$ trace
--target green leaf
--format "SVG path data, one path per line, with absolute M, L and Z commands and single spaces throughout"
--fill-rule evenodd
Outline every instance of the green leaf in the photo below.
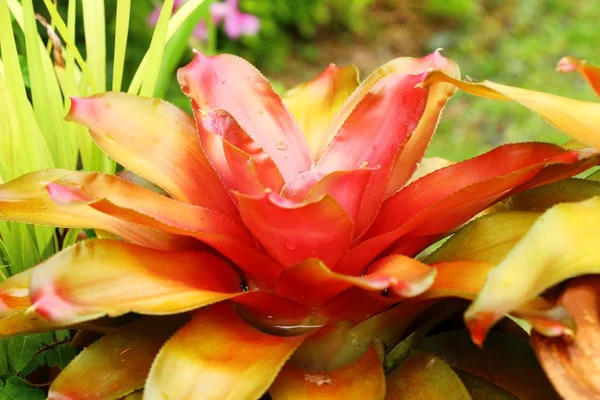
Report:
M 488 400 L 492 399 L 497 400 L 519 400 L 518 397 L 506 391 L 490 382 L 480 378 L 472 374 L 462 371 L 456 371 L 464 385 L 467 389 L 473 400 Z
M 542 370 L 531 348 L 528 338 L 494 332 L 492 332 L 482 349 L 474 345 L 466 331 L 458 330 L 424 338 L 418 346 L 421 350 L 435 354 L 456 370 L 467 372 L 480 378 L 486 380 L 523 399 L 558 399 L 558 396 Z
M 106 90 L 106 48 L 105 17 L 104 1 L 82 1 L 82 7 L 84 23 L 84 30 L 86 46 L 86 61 L 94 76 L 97 86 L 97 91 L 102 92 Z
M 168 23 L 168 28 L 166 32 L 166 42 L 168 42 L 180 28 L 181 26 L 194 11 L 204 0 L 188 0 L 177 11 L 173 16 Z M 147 52 L 144 56 L 132 80 L 128 89 L 128 93 L 133 94 L 138 94 L 142 85 L 146 85 L 148 90 L 152 89 L 149 95 L 153 94 L 154 88 L 154 82 L 151 87 L 145 82 L 148 78 L 146 70 L 149 63 L 149 60 L 152 56 L 154 59 L 152 44 L 151 45 Z M 160 24 L 160 16 L 159 21 L 156 27 L 155 34 L 158 29 L 158 24 Z M 48 2 L 52 0 L 44 0 Z M 157 64 L 159 68 L 161 64 Z M 165 7 L 166 3 L 162 5 Z
M 0 394 L 4 395 L 7 399 L 14 400 L 44 400 L 46 397 L 45 393 L 40 389 L 36 387 L 30 385 L 23 379 L 19 377 L 11 377 L 7 379 L 4 387 L 0 388 Z
M 31 96 L 36 120 L 42 131 L 56 167 L 61 168 L 74 168 L 77 158 L 76 138 L 67 134 L 67 123 L 63 118 L 63 100 L 56 74 L 54 69 L 53 62 L 44 45 L 39 35 L 32 0 L 22 0 L 23 22 L 29 75 L 31 82 Z M 26 136 L 23 130 L 21 135 Z
M 53 347 L 49 349 L 43 353 L 46 360 L 48 366 L 52 367 L 57 365 L 61 370 L 65 368 L 69 363 L 77 354 L 77 350 L 70 345 L 71 344 L 66 343 L 66 344 Z
M 52 0 L 44 0 L 47 9 L 52 18 L 52 22 L 56 27 L 66 45 L 68 50 L 72 53 L 93 92 L 98 92 L 98 85 L 90 68 L 81 55 L 76 45 L 73 37 L 69 34 L 69 30 L 58 12 L 56 6 Z M 75 1 L 69 1 L 69 6 L 73 5 L 75 7 Z
M 500 262 L 515 245 L 525 235 L 541 214 L 536 212 L 516 211 L 505 211 L 480 217 L 469 223 L 457 232 L 438 249 L 428 256 L 425 260 L 427 264 L 454 261 L 472 261 L 487 262 L 495 264 Z
M 588 179 L 580 179 L 572 178 L 534 188 L 512 196 L 498 204 L 496 207 L 513 211 L 528 211 L 543 212 L 555 205 L 561 203 L 579 202 L 600 195 L 600 182 Z
M 384 363 L 384 368 L 386 372 L 393 370 L 399 364 L 403 363 L 407 358 L 412 349 L 417 346 L 422 339 L 435 327 L 455 313 L 460 310 L 456 303 L 449 305 L 445 303 L 436 305 L 425 313 L 426 321 L 394 347 L 385 358 Z
M 38 354 L 33 357 L 27 364 L 19 373 L 19 376 L 24 377 L 26 377 L 31 373 L 39 368 L 40 368 L 46 365 L 46 362 L 44 356 Z
M 29 363 L 43 344 L 48 344 L 52 342 L 52 338 L 51 334 L 46 333 L 42 334 L 34 334 L 18 336 L 10 339 L 8 345 L 8 354 L 10 362 L 14 369 L 19 372 L 23 370 Z
M 168 42 L 165 49 L 161 67 L 154 93 L 154 97 L 160 98 L 164 96 L 171 80 L 174 78 L 174 72 L 186 51 L 189 47 L 188 42 L 195 28 L 199 22 L 204 19 L 209 19 L 209 7 L 212 1 L 204 1 L 185 21 L 173 36 Z
M 113 73 L 112 90 L 117 92 L 121 90 L 122 79 L 125 60 L 125 56 L 127 47 L 127 40 L 129 29 L 131 5 L 131 0 L 122 0 L 117 2 L 116 22 L 115 33 L 115 45 L 113 65 Z
M 456 373 L 442 360 L 435 355 L 413 350 L 412 350 L 407 360 L 387 376 L 387 389 L 386 400 L 416 400 L 435 399 L 458 400 L 470 400 L 471 398 L 467 390 Z
M 160 69 L 166 42 L 167 42 L 167 33 L 171 16 L 171 11 L 173 7 L 173 0 L 166 0 L 162 7 L 150 45 L 147 55 L 148 57 L 148 61 L 144 69 L 143 80 L 139 95 L 148 97 L 153 95 Z

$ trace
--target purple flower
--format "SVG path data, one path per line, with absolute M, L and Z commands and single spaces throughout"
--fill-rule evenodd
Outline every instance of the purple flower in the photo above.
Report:
M 196 26 L 193 31 L 192 36 L 202 42 L 206 41 L 208 38 L 208 33 L 206 24 L 203 20 L 196 25 Z
M 260 27 L 259 19 L 255 16 L 250 14 L 244 13 L 239 10 L 239 0 L 226 0 L 222 2 L 213 3 L 210 8 L 211 17 L 215 25 L 224 22 L 224 30 L 227 36 L 232 39 L 237 39 L 243 35 L 253 36 L 257 33 Z M 193 36 L 201 41 L 206 41 L 208 37 L 207 27 L 205 22 L 199 22 L 193 32 Z M 162 8 L 156 7 L 148 18 L 148 22 L 151 26 L 155 26 L 158 20 Z M 175 0 L 173 6 L 172 12 L 175 12 L 187 0 Z
M 148 23 L 150 26 L 154 26 L 157 24 L 158 20 L 161 10 L 162 6 L 157 6 L 153 11 L 148 18 Z M 172 11 L 172 13 L 173 13 L 187 0 L 174 0 Z
M 251 36 L 256 35 L 260 27 L 259 19 L 253 15 L 244 13 L 239 10 L 238 0 L 226 0 L 223 2 L 213 3 L 210 8 L 211 15 L 215 24 L 218 24 L 222 21 L 224 21 L 224 30 L 227 36 L 232 39 L 238 39 L 240 36 L 245 35 Z

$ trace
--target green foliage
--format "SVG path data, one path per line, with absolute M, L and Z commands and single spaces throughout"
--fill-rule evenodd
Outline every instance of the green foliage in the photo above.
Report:
M 69 335 L 67 331 L 62 332 L 33 334 L 18 336 L 8 339 L 7 344 L 7 352 L 10 369 L 24 377 L 38 368 L 44 366 L 64 368 L 73 359 L 76 354 L 76 350 L 68 343 Z M 60 340 L 61 335 L 67 338 Z
M 428 15 L 434 17 L 449 18 L 458 20 L 467 21 L 476 17 L 479 10 L 479 2 L 475 0 L 426 0 L 424 4 L 423 11 Z
M 0 347 L 3 352 L 5 365 L 1 366 L 4 379 L 0 378 L 0 400 L 45 399 L 44 391 L 29 383 L 27 378 L 36 371 L 54 367 L 62 370 L 75 356 L 77 352 L 68 342 L 70 337 L 68 331 L 59 331 L 52 333 L 32 334 L 14 337 L 0 342 Z
M 17 372 L 21 372 L 32 360 L 36 354 L 37 350 L 44 344 L 48 344 L 52 342 L 52 338 L 51 334 L 32 334 L 24 336 L 19 336 L 9 339 L 8 344 L 8 354 L 11 365 Z
M 373 4 L 375 0 L 306 0 L 294 2 L 292 6 L 290 0 L 242 0 L 239 5 L 243 11 L 259 16 L 261 28 L 257 36 L 249 37 L 243 37 L 238 41 L 228 40 L 223 34 L 219 35 L 218 47 L 220 51 L 237 54 L 247 59 L 256 65 L 262 70 L 268 72 L 279 71 L 286 67 L 289 56 L 300 53 L 305 57 L 314 61 L 321 58 L 317 48 L 309 42 L 319 37 L 321 30 L 329 30 L 362 34 L 368 29 L 367 8 Z
M 12 376 L 0 381 L 0 400 L 44 400 L 46 396 L 43 390 L 39 388 L 29 385 L 23 378 Z

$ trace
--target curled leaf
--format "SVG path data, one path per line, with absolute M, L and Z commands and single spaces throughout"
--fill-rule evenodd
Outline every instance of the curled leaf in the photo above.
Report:
M 585 60 L 581 60 L 570 56 L 565 56 L 559 60 L 557 67 L 557 72 L 569 72 L 577 70 L 582 75 L 597 94 L 600 95 L 600 68 L 596 66 L 588 64 Z
M 576 326 L 575 337 L 546 337 L 534 332 L 531 339 L 532 346 L 539 360 L 556 389 L 564 399 L 571 400 L 600 398 L 600 350 L 598 346 L 600 339 L 600 276 L 585 276 L 571 281 L 561 298 L 561 302 L 573 318 Z
M 512 100 L 519 103 L 542 116 L 546 121 L 573 138 L 595 148 L 600 149 L 600 128 L 597 117 L 600 113 L 600 103 L 581 101 L 535 91 L 498 84 L 487 80 L 475 83 L 457 80 L 439 71 L 433 71 L 425 79 L 422 86 L 427 87 L 440 83 L 450 83 L 470 94 L 497 100 Z
M 600 239 L 596 232 L 600 223 L 600 198 L 596 197 L 582 202 L 560 204 L 551 208 L 542 215 L 523 238 L 496 267 L 491 270 L 480 293 L 465 314 L 465 319 L 476 343 L 482 343 L 489 328 L 505 314 L 517 308 L 552 286 L 569 278 L 581 275 L 600 272 L 600 254 L 597 250 L 600 243 Z

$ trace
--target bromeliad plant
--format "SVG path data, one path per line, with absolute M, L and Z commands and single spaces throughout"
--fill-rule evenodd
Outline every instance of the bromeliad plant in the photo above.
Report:
M 486 365 L 470 362 L 476 352 L 460 332 L 433 336 L 422 343 L 425 354 L 408 350 L 459 305 L 442 298 L 474 299 L 493 265 L 489 260 L 454 259 L 422 262 L 411 258 L 490 206 L 517 193 L 578 174 L 598 163 L 598 152 L 585 148 L 569 149 L 546 143 L 507 144 L 473 159 L 435 170 L 427 160 L 420 162 L 454 86 L 445 82 L 424 88 L 435 71 L 459 80 L 458 66 L 437 52 L 420 59 L 400 58 L 385 64 L 359 85 L 356 68 L 329 66 L 320 76 L 287 92 L 282 100 L 254 67 L 238 57 L 227 55 L 207 57 L 200 54 L 177 74 L 184 93 L 191 98 L 194 117 L 161 100 L 114 92 L 72 99 L 68 119 L 87 127 L 96 144 L 138 178 L 124 179 L 110 174 L 52 169 L 29 173 L 0 186 L 0 216 L 8 220 L 97 230 L 99 238 L 81 242 L 0 284 L 1 314 L 0 331 L 5 335 L 70 327 L 110 332 L 81 353 L 51 384 L 49 399 L 120 398 L 143 388 L 143 399 L 227 398 L 256 399 L 268 391 L 273 399 L 336 398 L 400 399 L 425 389 L 430 398 L 452 392 L 459 398 L 470 398 L 467 389 L 485 387 L 488 391 L 532 398 L 551 398 L 555 395 L 526 352 L 529 346 L 517 337 L 503 334 L 490 341 L 491 357 L 505 357 L 494 375 Z M 544 334 L 559 335 L 569 329 L 561 321 L 564 316 L 551 300 L 535 296 L 509 311 Z M 431 353 L 441 354 L 462 376 Z

